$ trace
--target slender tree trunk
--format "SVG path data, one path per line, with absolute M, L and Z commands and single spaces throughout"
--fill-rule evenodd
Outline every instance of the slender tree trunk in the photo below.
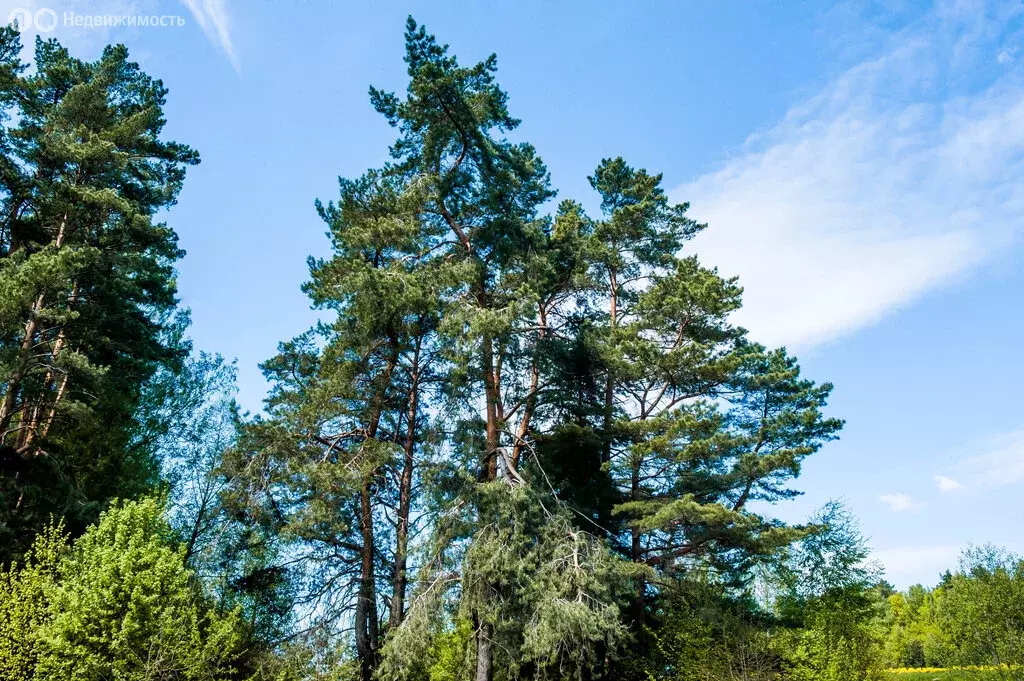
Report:
M 42 425 L 39 431 L 39 438 L 44 439 L 47 435 L 56 418 L 57 412 L 60 404 L 66 393 L 68 382 L 68 375 L 65 371 L 61 377 L 54 401 L 45 420 Z
M 547 315 L 547 310 L 544 304 L 539 305 L 537 341 L 538 346 L 534 351 L 531 366 L 530 383 L 525 401 L 523 406 L 524 412 L 516 434 L 516 440 L 513 444 L 510 459 L 510 464 L 514 469 L 518 470 L 522 453 L 524 449 L 531 422 L 537 406 L 540 374 L 540 356 L 541 352 L 540 345 L 546 337 Z
M 612 448 L 611 435 L 614 413 L 614 381 L 613 372 L 608 367 L 604 398 L 604 418 L 603 422 L 604 440 L 602 447 L 602 464 L 610 461 Z M 617 274 L 614 268 L 609 272 L 610 288 L 609 319 L 609 327 L 613 342 L 618 320 Z
M 58 372 L 56 363 L 66 343 L 66 337 L 63 325 L 60 326 L 50 354 L 50 365 L 47 369 L 39 399 L 34 407 L 27 427 L 20 433 L 19 451 L 28 451 L 37 437 L 41 439 L 49 429 L 49 425 L 55 417 L 60 402 L 63 398 L 65 391 L 68 377 L 66 372 L 62 373 L 54 398 L 48 409 L 44 403 L 45 396 L 52 391 Z M 74 300 L 77 290 L 77 286 L 73 286 L 70 300 Z M 43 414 L 47 410 L 47 416 L 44 421 Z M 45 427 L 40 427 L 45 423 Z
M 200 506 L 192 523 L 185 549 L 183 560 L 186 565 L 191 565 L 191 561 L 200 535 L 202 526 L 204 522 L 210 500 L 208 496 L 204 494 L 200 503 Z
M 494 340 L 489 333 L 485 333 L 482 340 L 481 353 L 481 365 L 485 390 L 486 412 L 486 423 L 485 450 L 478 477 L 481 482 L 491 482 L 497 479 L 497 460 L 500 443 L 500 427 L 498 414 L 500 395 L 500 387 L 495 365 L 494 348 Z M 493 681 L 491 638 L 494 629 L 491 623 L 480 620 L 477 613 L 473 618 L 477 625 L 476 642 L 477 661 L 476 666 L 475 681 Z M 485 310 L 489 305 L 482 280 L 477 293 L 477 302 Z M 486 601 L 489 590 L 488 585 L 481 597 Z
M 482 361 L 484 377 L 486 408 L 486 430 L 485 451 L 480 473 L 481 480 L 487 482 L 494 481 L 497 476 L 497 457 L 500 444 L 500 425 L 498 421 L 498 404 L 500 392 L 494 365 L 494 344 L 491 335 L 485 334 L 483 341 L 483 354 Z
M 360 532 L 362 541 L 360 563 L 360 585 L 355 614 L 355 634 L 357 654 L 360 664 L 360 681 L 371 681 L 377 663 L 379 639 L 375 579 L 374 571 L 376 554 L 373 518 L 372 487 L 376 476 L 376 469 L 365 473 L 359 496 L 360 512 Z M 373 397 L 366 432 L 366 440 L 375 439 L 384 408 L 392 373 L 398 361 L 399 348 L 397 337 L 391 336 L 390 341 L 391 353 L 387 360 L 379 385 Z
M 422 337 L 416 339 L 416 345 L 410 370 L 410 387 L 408 399 L 407 428 L 403 466 L 399 484 L 399 503 L 397 519 L 391 613 L 389 628 L 393 629 L 401 624 L 404 616 L 404 609 L 407 580 L 408 541 L 413 481 L 420 371 L 419 366 Z
M 645 592 L 646 588 L 643 576 L 637 576 L 638 586 L 632 606 L 634 623 L 637 631 L 642 632 L 646 616 Z M 636 456 L 631 463 L 631 477 L 630 500 L 635 501 L 640 501 L 640 466 L 641 460 Z M 636 563 L 643 563 L 643 557 L 640 528 L 630 527 L 630 534 L 631 542 L 630 549 L 631 559 Z M 644 647 L 645 643 L 641 638 L 640 645 Z
M 371 493 L 372 477 L 366 476 L 360 491 L 360 527 L 362 539 L 362 547 L 360 569 L 360 585 L 355 616 L 357 653 L 360 663 L 360 681 L 371 681 L 376 664 L 377 633 L 376 628 L 377 617 L 374 572 L 375 545 L 374 540 Z
M 0 402 L 0 443 L 6 438 L 15 412 L 19 394 L 32 359 L 39 319 L 44 305 L 45 294 L 40 292 L 30 309 L 14 370 L 8 378 L 7 389 L 2 402 Z M 56 249 L 62 248 L 67 230 L 67 212 L 62 217 L 54 243 Z M 23 424 L 17 441 L 22 447 L 29 436 L 26 428 Z M 30 422 L 28 429 L 32 427 Z
M 640 500 L 640 462 L 639 457 L 635 457 L 631 463 L 631 479 L 630 500 L 636 502 Z M 639 528 L 635 527 L 631 527 L 630 531 L 631 537 L 631 557 L 634 562 L 642 562 L 641 534 Z
M 0 404 L 0 438 L 4 438 L 8 435 L 16 408 L 17 400 L 30 363 L 35 342 L 38 318 L 44 304 L 44 297 L 41 293 L 34 302 L 30 310 L 25 326 L 24 336 L 19 348 L 18 356 L 14 370 L 8 378 L 6 391 L 3 400 Z
M 480 623 L 477 627 L 476 639 L 477 657 L 477 663 L 474 681 L 492 681 L 493 675 L 492 662 L 491 638 L 493 631 L 493 627 L 489 624 Z
M 485 387 L 487 407 L 486 444 L 483 466 L 480 471 L 483 481 L 490 482 L 497 478 L 497 456 L 499 445 L 499 428 L 497 412 L 498 388 L 493 363 L 493 340 L 488 336 L 484 338 L 484 357 Z M 475 681 L 493 681 L 491 638 L 494 628 L 490 623 L 480 621 L 478 625 L 476 636 L 477 662 Z M 486 587 L 482 597 L 486 600 L 490 587 Z
M 15 225 L 28 198 L 23 196 L 14 203 L 6 219 L 5 228 L 5 233 L 0 233 L 0 257 L 7 257 L 18 249 L 19 245 L 15 229 Z M 37 180 L 39 176 L 38 168 L 33 179 Z

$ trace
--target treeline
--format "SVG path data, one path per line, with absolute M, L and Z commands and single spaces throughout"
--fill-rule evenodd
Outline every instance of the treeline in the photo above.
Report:
M 881 629 L 882 664 L 891 667 L 926 667 L 1007 666 L 1005 678 L 1024 679 L 1024 558 L 988 546 L 969 550 L 963 555 L 959 571 L 945 573 L 936 587 L 930 589 L 917 585 L 902 593 L 882 593 L 886 598 L 880 619 Z
M 173 204 L 195 151 L 161 139 L 165 90 L 114 46 L 91 64 L 75 59 L 55 41 L 37 41 L 34 65 L 22 65 L 17 31 L 0 32 L 0 89 L 5 115 L 0 142 L 0 381 L 2 558 L 9 567 L 0 584 L 0 676 L 15 679 L 589 679 L 861 679 L 912 648 L 898 632 L 916 630 L 888 610 L 862 540 L 842 506 L 831 504 L 804 525 L 789 525 L 767 515 L 770 505 L 793 497 L 802 461 L 836 436 L 843 423 L 823 413 L 832 386 L 807 380 L 785 349 L 765 349 L 729 320 L 741 303 L 741 288 L 689 254 L 688 241 L 704 227 L 666 196 L 661 177 L 617 159 L 603 159 L 589 179 L 594 196 L 555 203 L 548 171 L 532 146 L 512 138 L 518 125 L 496 80 L 496 57 L 466 68 L 411 18 L 406 30 L 407 89 L 403 96 L 371 87 L 370 103 L 397 132 L 388 163 L 339 184 L 339 196 L 316 207 L 328 228 L 333 254 L 311 262 L 306 292 L 325 321 L 286 343 L 262 367 L 272 386 L 262 415 L 243 418 L 234 402 L 233 367 L 217 357 L 192 353 L 175 290 L 176 235 L 156 217 Z

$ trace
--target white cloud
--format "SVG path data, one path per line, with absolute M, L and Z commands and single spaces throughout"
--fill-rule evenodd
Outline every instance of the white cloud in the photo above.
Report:
M 1024 86 L 1019 64 L 996 58 L 1002 48 L 990 44 L 1000 25 L 994 18 L 982 31 L 973 25 L 973 13 L 951 16 L 940 12 L 893 37 L 891 49 L 846 71 L 817 95 L 792 107 L 784 119 L 765 133 L 752 137 L 738 154 L 718 169 L 674 190 L 673 198 L 692 201 L 691 215 L 711 226 L 694 241 L 703 258 L 729 275 L 738 274 L 745 289 L 745 305 L 736 318 L 764 343 L 806 347 L 824 343 L 858 329 L 969 273 L 988 256 L 1024 231 Z M 985 85 L 956 90 L 982 59 L 995 74 Z
M 887 580 L 892 582 L 900 589 L 916 583 L 933 584 L 942 572 L 956 568 L 960 547 L 952 545 L 937 545 L 935 546 L 909 546 L 895 547 L 874 551 L 872 556 L 884 565 Z
M 966 459 L 959 465 L 958 469 L 980 486 L 997 487 L 1024 483 L 1024 427 L 993 438 L 988 442 L 984 453 Z
M 878 499 L 890 507 L 893 512 L 902 512 L 916 510 L 921 507 L 909 495 L 901 493 L 894 493 L 892 494 L 885 494 L 879 495 Z
M 218 45 L 229 59 L 236 72 L 240 72 L 241 64 L 233 43 L 231 35 L 231 23 L 226 0 L 182 0 L 209 39 Z
M 948 493 L 963 489 L 964 485 L 952 478 L 941 475 L 936 475 L 935 478 L 936 483 L 940 492 L 944 493 Z

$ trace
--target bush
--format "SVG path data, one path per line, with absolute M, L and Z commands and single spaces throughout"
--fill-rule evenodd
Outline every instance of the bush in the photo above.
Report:
M 7 572 L 0 573 L 0 678 L 10 681 L 30 681 L 34 679 L 39 656 L 38 635 L 48 619 L 48 597 L 53 589 L 59 563 L 67 548 L 63 536 L 63 524 L 50 527 L 38 536 L 26 555 L 24 564 L 19 568 L 13 564 Z
M 115 678 L 121 681 L 219 681 L 233 678 L 245 638 L 238 613 L 217 611 L 206 599 L 184 562 L 183 553 L 174 546 L 159 503 L 152 499 L 113 505 L 70 549 L 64 549 L 59 525 L 40 536 L 23 567 L 10 569 L 0 586 L 0 610 L 5 620 L 0 630 L 0 668 L 4 678 L 20 681 L 98 681 Z

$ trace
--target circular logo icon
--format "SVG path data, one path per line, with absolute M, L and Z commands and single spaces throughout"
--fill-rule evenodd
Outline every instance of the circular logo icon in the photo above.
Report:
M 53 31 L 56 27 L 58 21 L 56 11 L 50 8 L 40 8 L 35 14 L 33 18 L 34 24 L 38 31 L 46 33 Z
M 9 13 L 7 19 L 7 25 L 15 24 L 20 31 L 26 31 L 31 30 L 34 26 L 40 33 L 48 33 L 55 30 L 58 20 L 56 11 L 50 8 L 42 8 L 33 13 L 29 10 L 25 8 L 14 8 Z
M 32 15 L 30 11 L 24 8 L 13 8 L 10 12 L 7 18 L 7 25 L 15 24 L 19 30 L 23 31 L 30 30 L 32 26 Z

